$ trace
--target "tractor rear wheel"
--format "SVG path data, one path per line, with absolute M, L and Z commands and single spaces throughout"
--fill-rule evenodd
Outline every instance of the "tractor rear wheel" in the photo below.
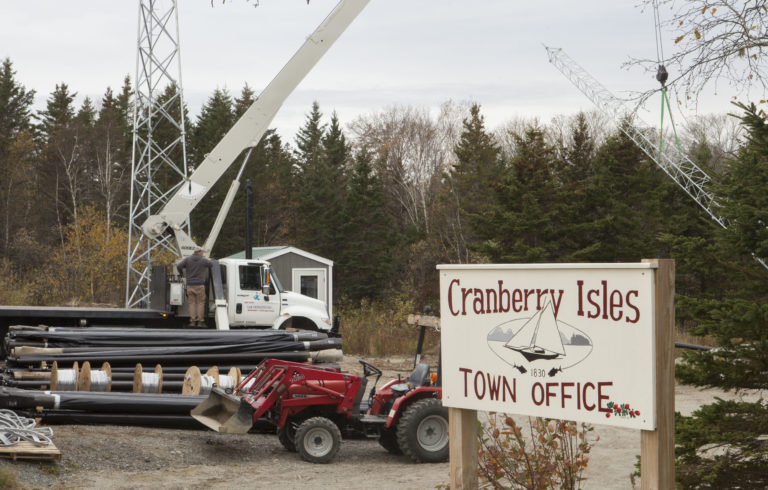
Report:
M 435 398 L 428 398 L 415 402 L 405 410 L 397 426 L 397 441 L 402 452 L 416 462 L 425 462 L 430 463 L 447 461 L 449 454 L 448 423 L 448 409 L 443 407 L 441 401 Z
M 306 461 L 314 463 L 328 463 L 336 454 L 340 450 L 341 437 L 341 433 L 337 425 L 332 421 L 325 417 L 313 417 L 301 423 L 296 431 L 295 441 L 295 445 L 301 457 Z
M 379 440 L 379 444 L 391 454 L 399 455 L 403 454 L 401 450 L 398 443 L 395 428 L 391 427 L 381 429 Z

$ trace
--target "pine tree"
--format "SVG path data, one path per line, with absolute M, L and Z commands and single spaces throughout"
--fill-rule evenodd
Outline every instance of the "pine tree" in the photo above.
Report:
M 729 222 L 729 230 L 717 229 L 712 242 L 687 242 L 675 252 L 686 258 L 686 267 L 704 267 L 711 285 L 695 291 L 695 296 L 678 295 L 678 309 L 697 323 L 691 331 L 697 335 L 708 335 L 716 340 L 719 349 L 707 352 L 685 352 L 676 372 L 679 381 L 697 386 L 718 387 L 727 390 L 768 389 L 768 273 L 752 257 L 768 258 L 768 191 L 768 127 L 765 114 L 753 106 L 739 105 L 745 114 L 740 118 L 748 134 L 747 141 L 732 162 L 723 183 L 715 188 L 723 215 Z M 704 406 L 689 417 L 677 416 L 677 481 L 684 488 L 768 488 L 768 446 L 764 438 L 768 430 L 768 404 L 763 400 L 751 402 L 717 400 L 714 404 Z M 687 259 L 691 255 L 700 255 L 695 259 Z
M 183 147 L 181 143 L 179 126 L 163 117 L 155 117 L 152 121 L 151 127 L 146 123 L 137 129 L 138 134 L 145 142 L 149 137 L 148 130 L 152 131 L 151 137 L 153 144 L 152 153 L 157 154 L 163 152 L 168 160 L 173 163 L 181 172 L 184 164 Z M 187 129 L 186 134 L 187 164 L 194 165 L 190 148 L 190 133 L 188 111 L 186 105 L 182 108 L 180 104 L 181 100 L 178 96 L 178 89 L 175 85 L 171 84 L 164 88 L 162 92 L 153 103 L 157 107 L 163 107 L 166 112 L 176 120 L 180 119 L 183 111 Z M 154 173 L 151 178 L 155 191 L 159 194 L 167 193 L 180 182 L 182 176 L 163 162 L 158 162 L 153 169 Z M 129 81 L 126 77 L 123 93 L 118 98 L 118 106 L 122 111 L 128 108 L 128 101 L 124 97 L 126 88 L 129 88 Z
M 517 150 L 504 172 L 499 177 L 498 182 L 492 185 L 493 201 L 480 212 L 473 221 L 477 235 L 483 241 L 475 247 L 496 262 L 536 262 L 552 260 L 558 245 L 557 241 L 556 218 L 559 208 L 553 171 L 556 164 L 554 149 L 545 142 L 543 129 L 537 126 L 529 126 L 523 135 L 514 135 Z
M 595 228 L 598 223 L 594 196 L 600 193 L 595 182 L 595 171 L 594 160 L 597 149 L 595 141 L 589 129 L 586 114 L 579 112 L 572 123 L 568 140 L 561 143 L 557 174 L 561 187 L 560 191 L 564 200 L 557 218 L 563 223 L 563 229 L 559 239 L 558 261 L 571 262 L 593 261 L 598 258 L 595 253 L 599 248 L 599 244 L 594 240 Z
M 325 132 L 325 125 L 321 123 L 322 116 L 317 101 L 313 101 L 310 113 L 307 116 L 304 126 L 300 128 L 296 136 L 296 143 L 297 151 L 296 156 L 300 171 L 311 166 L 316 166 L 321 152 L 321 144 L 322 138 Z
M 28 91 L 16 80 L 10 59 L 5 59 L 0 68 L 0 184 L 0 236 L 0 257 L 8 257 L 14 239 L 25 226 L 33 200 L 32 195 L 35 172 L 32 159 L 35 153 L 34 143 L 32 140 L 31 107 L 34 97 L 34 91 Z
M 55 89 L 51 94 L 46 103 L 46 110 L 39 113 L 39 118 L 41 122 L 39 128 L 45 137 L 51 137 L 56 131 L 65 127 L 74 119 L 75 113 L 73 105 L 72 105 L 77 93 L 70 93 L 69 88 L 64 82 L 60 84 L 56 84 Z
M 90 98 L 86 96 L 82 104 L 75 117 L 75 121 L 83 127 L 86 128 L 90 128 L 94 126 L 96 119 L 96 111 Z
M 193 129 L 192 134 L 190 156 L 194 166 L 202 164 L 206 155 L 214 148 L 231 128 L 235 121 L 232 98 L 227 91 L 217 88 L 203 106 Z M 240 165 L 231 165 L 229 169 L 223 174 L 192 213 L 192 230 L 199 243 L 203 242 L 212 227 L 231 182 L 237 174 Z
M 60 243 L 64 242 L 65 225 L 77 220 L 78 209 L 88 185 L 87 178 L 87 156 L 85 152 L 87 138 L 83 134 L 81 125 L 75 121 L 76 112 L 73 103 L 76 93 L 71 92 L 66 83 L 58 84 L 47 100 L 46 107 L 38 116 L 43 148 L 40 164 L 40 178 L 38 182 L 41 194 L 45 196 L 43 210 L 40 214 L 40 229 L 56 229 Z M 50 232 L 49 236 L 57 236 Z
M 298 191 L 295 196 L 297 203 L 297 224 L 296 235 L 298 246 L 307 248 L 314 253 L 333 259 L 334 254 L 342 247 L 346 246 L 339 234 L 339 223 L 344 219 L 342 215 L 347 186 L 345 174 L 350 154 L 350 150 L 339 124 L 338 118 L 334 112 L 328 130 L 320 136 L 318 145 L 315 149 L 310 145 L 303 145 L 299 147 L 306 159 L 300 162 L 302 170 L 298 180 Z M 310 136 L 307 141 L 313 141 L 317 132 L 312 133 L 313 129 L 319 129 L 319 109 L 315 104 L 302 134 Z
M 446 223 L 453 228 L 452 237 L 456 245 L 453 246 L 462 258 L 469 257 L 468 245 L 477 241 L 478 227 L 494 196 L 493 191 L 504 171 L 500 156 L 501 150 L 485 128 L 484 118 L 481 114 L 479 104 L 473 104 L 470 108 L 470 116 L 462 121 L 462 132 L 459 141 L 453 149 L 458 161 L 451 170 L 448 180 L 448 195 L 437 201 L 445 216 Z M 483 247 L 475 245 L 476 250 Z
M 664 256 L 664 248 L 659 239 L 660 234 L 668 231 L 679 232 L 671 223 L 670 217 L 680 210 L 673 204 L 681 202 L 676 193 L 681 192 L 654 162 L 650 160 L 624 132 L 617 131 L 613 136 L 609 136 L 598 150 L 595 159 L 595 178 L 589 191 L 589 205 L 594 208 L 592 238 L 596 244 L 586 259 L 596 261 L 621 262 L 635 262 L 644 258 Z
M 494 142 L 490 134 L 486 132 L 484 118 L 480 113 L 480 105 L 474 104 L 470 109 L 470 117 L 463 121 L 463 131 L 459 142 L 454 149 L 458 162 L 451 172 L 452 182 L 452 188 L 461 213 L 465 218 L 470 220 L 484 211 L 487 206 L 487 202 L 491 195 L 489 191 L 498 180 L 502 172 L 502 165 L 500 159 L 500 149 Z M 471 230 L 463 230 L 464 235 L 468 234 Z
M 245 185 L 249 179 L 252 183 L 254 194 L 252 246 L 269 246 L 292 244 L 289 225 L 292 206 L 290 194 L 292 180 L 293 158 L 288 148 L 284 146 L 280 137 L 273 129 L 269 129 L 264 135 L 253 151 L 242 176 L 240 189 L 223 226 L 223 230 L 214 248 L 213 255 L 217 257 L 224 257 L 243 250 L 245 233 Z
M 120 122 L 120 127 L 124 128 L 124 140 L 126 143 L 126 151 L 129 156 L 132 152 L 133 136 L 134 106 L 132 100 L 132 94 L 133 90 L 129 76 L 125 76 L 120 93 L 116 96 L 116 107 Z M 186 117 L 186 107 L 185 110 L 185 121 L 189 121 Z
M 6 57 L 0 68 L 0 158 L 7 152 L 12 140 L 22 131 L 30 129 L 31 125 L 31 106 L 34 101 L 35 90 L 27 91 L 15 78 L 16 73 L 10 60 Z
M 239 97 L 235 99 L 234 104 L 234 114 L 236 120 L 240 118 L 254 102 L 256 98 L 255 93 L 246 82 L 242 89 Z
M 229 130 L 235 122 L 235 117 L 232 99 L 227 90 L 217 88 L 202 107 L 193 130 L 192 147 L 191 154 L 194 162 L 198 164 L 202 162 L 206 154 L 212 150 Z
M 355 301 L 365 298 L 374 299 L 379 297 L 392 285 L 393 255 L 396 242 L 393 219 L 385 212 L 383 183 L 373 171 L 372 154 L 364 147 L 357 152 L 349 180 L 349 191 L 345 198 L 343 216 L 338 218 L 337 225 L 340 231 L 339 248 L 334 256 L 336 280 L 334 283 L 344 285 L 339 291 L 346 297 Z
M 126 114 L 119 97 L 115 97 L 112 89 L 108 87 L 101 101 L 101 105 L 94 125 L 92 140 L 89 145 L 93 154 L 91 172 L 93 176 L 93 185 L 90 190 L 90 199 L 102 209 L 106 224 L 106 231 L 110 232 L 114 222 L 125 221 L 126 215 L 123 211 L 127 208 L 129 197 L 129 184 L 131 164 L 131 155 L 130 150 L 132 142 L 128 128 Z

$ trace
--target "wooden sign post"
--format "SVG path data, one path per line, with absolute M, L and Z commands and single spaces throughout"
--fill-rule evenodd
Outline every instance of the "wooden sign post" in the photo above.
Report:
M 654 259 L 630 264 L 440 265 L 443 404 L 449 408 L 450 454 L 450 487 L 475 490 L 478 486 L 477 410 L 581 421 L 641 430 L 642 489 L 674 489 L 674 261 Z
M 655 327 L 656 413 L 656 430 L 641 430 L 641 489 L 646 490 L 661 490 L 675 488 L 674 415 L 675 390 L 674 371 L 674 327 L 675 321 L 674 298 L 675 291 L 674 284 L 675 269 L 673 259 L 647 259 L 643 261 L 656 264 L 655 285 Z

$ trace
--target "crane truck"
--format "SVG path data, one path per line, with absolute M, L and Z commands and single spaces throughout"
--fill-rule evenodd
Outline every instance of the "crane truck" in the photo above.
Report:
M 341 0 L 334 8 L 241 117 L 188 178 L 179 185 L 175 193 L 157 214 L 149 216 L 142 225 L 143 233 L 151 239 L 167 239 L 169 234 L 175 238 L 180 258 L 192 254 L 197 245 L 183 229 L 194 208 L 242 153 L 246 152 L 238 175 L 231 185 L 208 237 L 202 247 L 208 251 L 212 249 L 238 189 L 240 176 L 253 148 L 257 145 L 284 101 L 369 2 L 369 0 Z M 313 330 L 332 331 L 329 307 L 321 301 L 284 289 L 268 262 L 260 260 L 238 259 L 213 260 L 208 289 L 208 323 L 221 330 L 238 327 L 284 328 L 288 326 Z M 181 327 L 188 323 L 188 312 L 184 292 L 184 279 L 174 274 L 167 274 L 164 267 L 153 266 L 148 309 L 112 308 L 24 307 L 0 306 L 0 335 L 4 335 L 12 324 L 81 325 L 122 325 L 154 327 Z

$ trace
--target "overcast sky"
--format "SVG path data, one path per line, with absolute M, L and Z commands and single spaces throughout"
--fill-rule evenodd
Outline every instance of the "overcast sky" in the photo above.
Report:
M 435 108 L 447 100 L 478 102 L 490 129 L 516 116 L 535 117 L 546 122 L 554 115 L 593 109 L 592 104 L 548 62 L 542 43 L 563 49 L 617 96 L 658 86 L 652 75 L 637 67 L 626 71 L 621 65 L 632 56 L 656 58 L 652 11 L 637 9 L 635 0 L 438 0 L 373 0 L 289 98 L 272 125 L 290 140 L 315 99 L 326 116 L 334 109 L 345 124 L 357 117 L 400 104 Z M 98 102 L 108 85 L 118 92 L 125 74 L 135 78 L 139 0 L 5 0 L 0 5 L 0 58 L 10 57 L 21 83 L 37 92 L 37 108 L 41 108 L 56 83 L 66 82 L 79 95 L 78 104 L 86 94 Z M 178 2 L 184 96 L 194 119 L 214 88 L 226 88 L 235 97 L 246 82 L 259 93 L 336 3 L 332 0 L 265 0 L 226 0 L 183 0 Z M 698 112 L 724 112 L 730 110 L 728 94 L 707 96 Z M 653 104 L 646 121 L 658 119 L 658 99 Z M 668 34 L 665 49 L 673 49 Z

